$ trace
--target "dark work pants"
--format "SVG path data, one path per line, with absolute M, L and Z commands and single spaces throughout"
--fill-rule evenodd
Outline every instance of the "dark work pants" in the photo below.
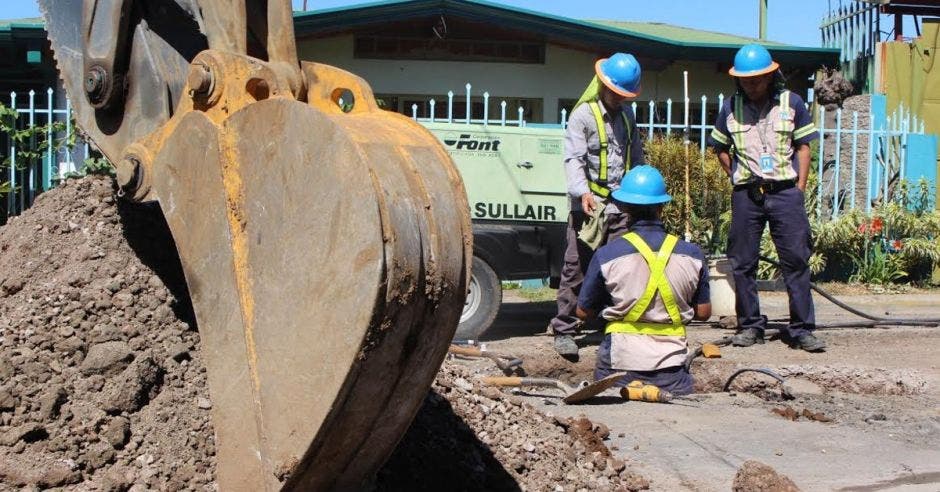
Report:
M 765 225 L 769 223 L 771 235 L 778 254 L 789 298 L 789 308 L 790 322 L 785 336 L 794 338 L 811 332 L 815 327 L 814 307 L 810 289 L 810 272 L 808 261 L 811 254 L 811 231 L 805 210 L 803 193 L 795 186 L 778 192 L 765 194 L 763 204 L 755 202 L 744 189 L 734 191 L 732 197 L 732 220 L 729 233 L 728 254 L 733 270 L 736 300 L 736 311 L 740 329 L 755 328 L 763 331 L 766 327 L 766 319 L 761 315 L 756 280 L 760 242 Z
M 580 291 L 586 272 L 594 253 L 587 245 L 578 239 L 577 235 L 587 218 L 585 213 L 578 211 L 572 211 L 569 215 L 566 238 L 567 244 L 557 297 L 558 314 L 551 320 L 550 326 L 556 335 L 574 335 L 579 320 L 576 316 L 576 308 Z M 603 240 L 604 244 L 628 231 L 628 218 L 626 214 L 607 214 Z

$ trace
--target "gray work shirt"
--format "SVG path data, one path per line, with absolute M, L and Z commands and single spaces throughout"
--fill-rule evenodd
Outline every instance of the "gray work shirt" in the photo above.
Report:
M 597 181 L 600 168 L 600 145 L 595 118 L 589 104 L 580 104 L 570 115 L 566 132 L 564 153 L 566 177 L 571 211 L 582 211 L 580 197 L 590 191 L 587 180 Z M 626 132 L 623 117 L 619 113 L 609 113 L 603 103 L 599 104 L 603 117 L 608 138 L 608 186 L 611 191 L 618 189 L 622 178 L 625 174 Z M 631 127 L 631 137 L 629 161 L 632 167 L 644 163 L 643 150 L 632 109 L 625 104 L 620 107 L 626 115 Z M 605 212 L 610 214 L 619 212 L 614 203 L 608 203 Z M 599 201 L 603 198 L 595 195 L 595 200 Z

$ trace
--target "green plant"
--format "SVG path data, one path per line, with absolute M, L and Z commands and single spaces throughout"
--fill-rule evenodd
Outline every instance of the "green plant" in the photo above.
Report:
M 872 247 L 861 256 L 853 256 L 853 262 L 855 266 L 855 273 L 849 278 L 849 282 L 858 283 L 884 285 L 895 282 L 907 276 L 907 272 L 901 269 L 900 263 L 896 257 L 885 252 L 880 242 L 874 242 Z
M 848 263 L 852 270 L 849 276 L 861 280 L 872 278 L 881 281 L 896 282 L 906 277 L 913 281 L 916 273 L 923 275 L 929 274 L 932 266 L 940 263 L 940 211 L 929 212 L 912 210 L 899 203 L 888 203 L 875 208 L 870 216 L 859 210 L 853 210 L 832 221 L 813 223 L 813 231 L 815 240 L 814 251 L 835 263 Z M 893 272 L 904 272 L 899 276 L 891 274 Z
M 61 121 L 55 121 L 42 125 L 35 125 L 22 128 L 17 124 L 18 116 L 18 111 L 0 103 L 0 133 L 7 135 L 10 143 L 16 150 L 15 155 L 2 154 L 2 167 L 9 168 L 15 156 L 16 170 L 22 170 L 37 162 L 48 152 L 56 153 L 63 148 L 71 148 L 75 145 L 76 139 L 75 132 L 69 132 L 63 137 L 47 139 L 48 134 L 59 135 L 67 129 L 66 123 Z M 15 191 L 10 181 L 0 182 L 0 196 Z
M 79 177 L 87 175 L 101 175 L 112 176 L 116 173 L 114 167 L 110 161 L 103 157 L 93 157 L 85 159 L 81 172 L 69 173 L 68 177 Z
M 731 184 L 713 152 L 708 148 L 703 156 L 696 144 L 685 144 L 679 136 L 651 138 L 646 142 L 645 149 L 648 161 L 662 173 L 667 183 L 667 189 L 673 200 L 664 208 L 663 220 L 667 230 L 682 237 L 686 230 L 686 220 L 688 220 L 690 239 L 712 253 L 723 252 L 727 243 L 726 226 L 722 221 L 730 209 Z M 689 193 L 690 215 L 686 211 L 687 201 L 685 191 L 686 163 L 689 169 Z

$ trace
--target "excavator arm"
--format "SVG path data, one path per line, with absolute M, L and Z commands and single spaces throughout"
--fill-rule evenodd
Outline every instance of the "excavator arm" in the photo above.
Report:
M 447 350 L 464 304 L 471 253 L 469 210 L 461 178 L 447 154 L 430 132 L 405 117 L 380 110 L 366 81 L 332 66 L 298 61 L 289 0 L 40 0 L 53 50 L 80 127 L 116 167 L 120 195 L 131 201 L 159 201 L 175 240 L 195 310 L 209 380 L 218 463 L 217 476 L 221 490 L 353 490 L 362 488 L 387 458 L 413 418 Z

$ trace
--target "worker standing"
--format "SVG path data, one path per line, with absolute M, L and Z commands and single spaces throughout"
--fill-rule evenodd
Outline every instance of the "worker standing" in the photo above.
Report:
M 736 347 L 763 343 L 767 319 L 761 315 L 756 280 L 760 242 L 765 225 L 769 223 L 771 236 L 776 247 L 788 293 L 790 321 L 781 336 L 792 347 L 810 351 L 824 351 L 827 344 L 812 333 L 815 328 L 814 307 L 810 289 L 811 230 L 803 202 L 810 162 L 810 142 L 818 138 L 818 134 L 802 98 L 785 89 L 778 65 L 761 45 L 751 44 L 739 49 L 729 72 L 735 78 L 738 90 L 721 108 L 710 141 L 717 151 L 720 163 L 733 182 L 732 215 L 728 244 L 728 254 L 733 270 L 739 331 L 731 340 Z
M 692 319 L 707 320 L 711 313 L 707 263 L 700 247 L 666 233 L 661 218 L 662 206 L 671 200 L 662 176 L 654 167 L 644 165 L 633 168 L 612 195 L 615 205 L 630 217 L 629 232 L 598 249 L 589 266 L 578 301 L 577 315 L 584 321 L 599 314 L 607 321 L 605 337 L 598 350 L 595 379 L 599 380 L 616 371 L 627 371 L 627 375 L 617 384 L 621 386 L 637 380 L 677 395 L 693 393 L 693 379 L 684 364 L 687 356 L 685 325 Z
M 567 229 L 567 244 L 557 297 L 558 314 L 549 323 L 555 335 L 554 349 L 568 360 L 578 360 L 578 347 L 573 337 L 580 323 L 575 312 L 578 296 L 586 269 L 596 247 L 625 230 L 627 219 L 608 199 L 610 193 L 618 188 L 621 180 L 630 166 L 644 162 L 642 146 L 636 126 L 635 115 L 626 102 L 640 93 L 641 66 L 631 54 L 617 53 L 607 58 L 598 60 L 595 65 L 596 75 L 574 108 L 569 119 L 565 139 L 565 168 L 570 207 Z

